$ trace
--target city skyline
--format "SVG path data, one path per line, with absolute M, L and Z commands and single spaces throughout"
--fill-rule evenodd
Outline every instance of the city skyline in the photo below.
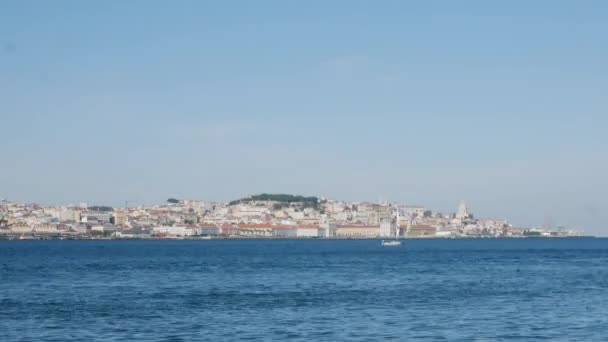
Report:
M 349 200 L 386 200 L 415 203 L 445 211 L 463 199 L 487 216 L 504 216 L 524 225 L 560 224 L 581 227 L 591 234 L 607 235 L 608 153 L 606 102 L 608 45 L 608 7 L 602 2 L 518 1 L 496 4 L 474 1 L 463 3 L 414 3 L 389 1 L 379 4 L 345 1 L 313 1 L 304 6 L 278 1 L 244 4 L 182 2 L 168 7 L 161 2 L 89 3 L 59 2 L 35 4 L 10 0 L 0 4 L 0 100 L 2 163 L 0 170 L 0 196 L 19 202 L 121 204 L 125 199 L 157 204 L 169 197 L 231 200 L 247 194 L 264 192 L 315 194 Z
M 5 198 L 0 198 L 0 203 L 3 205 L 11 204 L 28 205 L 39 205 L 45 208 L 69 208 L 73 207 L 92 208 L 113 208 L 114 210 L 133 209 L 142 209 L 167 205 L 177 201 L 180 203 L 215 203 L 229 206 L 244 199 L 260 195 L 269 195 L 266 191 L 265 193 L 249 194 L 230 200 L 213 200 L 197 198 L 179 198 L 175 196 L 169 197 L 165 200 L 154 202 L 145 202 L 133 199 L 115 203 L 110 203 L 95 201 L 81 201 L 66 203 L 47 203 L 31 201 L 19 202 L 11 201 Z M 464 209 L 465 213 L 470 207 L 466 200 L 461 200 L 457 203 L 453 203 L 452 208 L 438 208 L 426 206 L 422 203 L 412 202 L 393 201 L 380 198 L 376 200 L 353 200 L 306 194 L 300 196 L 311 196 L 320 200 L 342 203 L 349 205 L 366 204 L 395 206 L 405 208 L 422 208 L 434 213 L 453 214 L 457 216 Z M 551 218 L 546 217 L 542 223 L 537 223 L 533 224 L 514 221 L 506 215 L 477 215 L 475 219 L 481 219 L 504 220 L 517 227 L 553 229 L 571 229 L 580 230 L 586 227 L 569 225 L 560 222 L 556 222 Z M 270 196 L 295 196 L 288 194 L 270 194 Z
M 161 204 L 129 206 L 133 202 L 125 201 L 124 206 L 114 207 L 81 203 L 77 205 L 45 206 L 4 201 L 0 213 L 0 239 L 143 239 L 170 238 L 186 239 L 269 238 L 336 238 L 340 239 L 359 238 L 470 238 L 577 237 L 584 236 L 584 230 L 575 227 L 555 226 L 534 227 L 517 225 L 505 218 L 475 216 L 465 202 L 461 202 L 455 211 L 442 212 L 425 206 L 380 202 L 354 202 L 310 196 L 265 193 L 245 197 L 228 203 L 170 198 Z

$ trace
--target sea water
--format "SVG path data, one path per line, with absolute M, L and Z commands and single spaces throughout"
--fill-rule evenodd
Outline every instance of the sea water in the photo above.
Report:
M 536 341 L 608 341 L 608 239 L 581 238 L 549 239 L 406 240 L 401 247 L 383 247 L 379 240 L 232 240 L 180 241 L 158 240 L 126 241 L 0 241 L 0 341 L 229 341 L 233 340 L 296 341 L 371 341 L 394 340 L 463 341 Z

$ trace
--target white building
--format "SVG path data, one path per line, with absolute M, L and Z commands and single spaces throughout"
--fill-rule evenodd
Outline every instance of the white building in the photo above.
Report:
M 297 228 L 295 227 L 289 227 L 282 226 L 278 227 L 274 227 L 272 230 L 272 236 L 274 237 L 293 238 L 297 237 Z
M 200 233 L 201 235 L 218 236 L 222 234 L 222 230 L 221 226 L 204 226 L 200 228 Z
M 162 235 L 183 236 L 191 236 L 200 235 L 200 229 L 191 227 L 179 226 L 162 226 L 153 228 L 153 235 Z
M 325 223 L 321 224 L 318 230 L 318 237 L 325 238 L 335 237 L 336 235 L 336 231 L 337 225 L 334 223 Z
M 76 209 L 65 207 L 63 207 L 59 213 L 58 217 L 60 221 L 70 221 L 79 222 L 80 220 L 81 211 Z
M 319 226 L 309 225 L 305 226 L 303 225 L 301 226 L 297 226 L 296 231 L 296 235 L 297 237 L 306 238 L 318 237 L 319 235 Z
M 382 222 L 380 225 L 380 236 L 383 237 L 388 237 L 395 236 L 397 235 L 396 228 L 390 223 L 392 222 Z
M 424 207 L 420 206 L 405 206 L 401 208 L 400 207 L 401 213 L 402 213 L 406 216 L 410 217 L 423 217 L 426 210 Z

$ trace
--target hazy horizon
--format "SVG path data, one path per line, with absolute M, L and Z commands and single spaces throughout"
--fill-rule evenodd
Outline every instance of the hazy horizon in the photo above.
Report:
M 454 211 L 463 199 L 477 217 L 505 218 L 518 225 L 561 225 L 580 228 L 597 235 L 607 235 L 608 118 L 606 96 L 608 78 L 608 3 L 601 1 L 420 2 L 313 1 L 305 3 L 278 1 L 243 2 L 151 1 L 111 2 L 51 2 L 5 1 L 0 4 L 0 114 L 2 161 L 0 169 L 0 197 L 13 201 L 63 204 L 84 202 L 120 206 L 128 199 L 143 203 L 161 203 L 169 197 L 225 201 L 261 192 L 312 195 L 345 200 L 384 200 L 423 205 L 437 211 Z

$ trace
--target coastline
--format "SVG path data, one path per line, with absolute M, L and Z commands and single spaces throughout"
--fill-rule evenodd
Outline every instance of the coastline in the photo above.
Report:
M 177 240 L 194 241 L 211 241 L 234 240 L 283 240 L 306 241 L 315 241 L 322 240 L 326 241 L 363 240 L 379 240 L 387 239 L 387 237 L 317 237 L 313 238 L 307 237 L 255 237 L 237 236 L 215 237 L 119 237 L 104 237 L 49 235 L 42 235 L 0 234 L 0 241 L 54 241 L 77 240 L 84 240 L 125 241 L 143 240 L 156 241 L 173 241 Z M 501 240 L 534 239 L 544 240 L 545 239 L 578 239 L 603 238 L 599 236 L 585 235 L 579 236 L 457 236 L 451 237 L 435 236 L 401 237 L 397 240 Z

